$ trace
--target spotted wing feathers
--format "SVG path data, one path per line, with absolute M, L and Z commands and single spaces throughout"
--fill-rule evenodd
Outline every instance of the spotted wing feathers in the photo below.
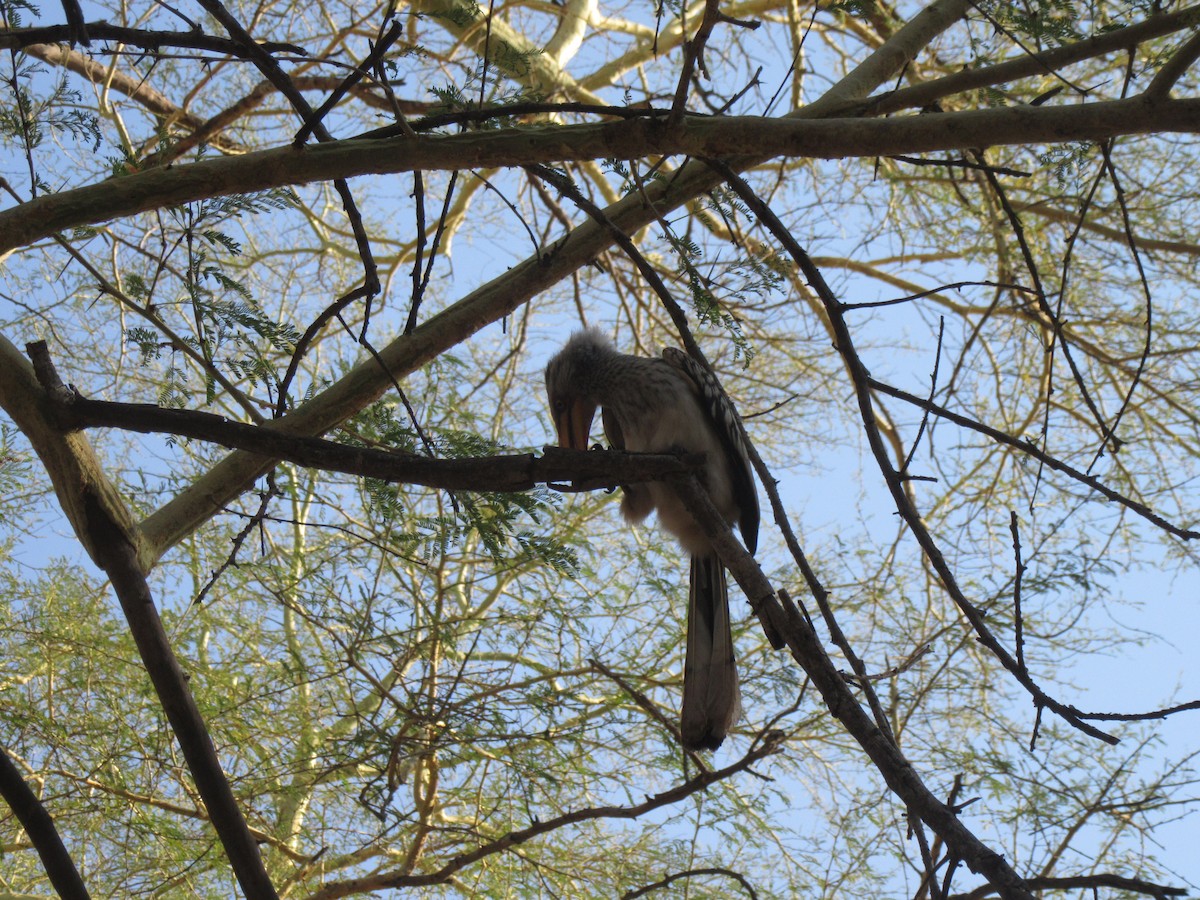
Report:
M 713 373 L 680 349 L 669 347 L 662 350 L 663 359 L 685 374 L 694 383 L 702 405 L 711 418 L 726 453 L 731 481 L 734 487 L 734 497 L 741 512 L 739 526 L 745 544 L 752 554 L 756 550 L 760 516 L 757 494 L 751 469 L 747 438 L 739 415 Z

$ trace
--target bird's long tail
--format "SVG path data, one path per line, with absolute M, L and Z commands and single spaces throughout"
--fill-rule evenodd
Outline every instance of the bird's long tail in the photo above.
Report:
M 723 566 L 714 554 L 691 557 L 689 604 L 681 726 L 682 742 L 687 749 L 717 749 L 740 714 L 741 707 L 731 630 L 726 579 Z

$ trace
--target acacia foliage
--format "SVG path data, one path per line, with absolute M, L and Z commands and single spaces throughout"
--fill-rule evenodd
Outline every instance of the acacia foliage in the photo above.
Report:
M 37 234 L 6 246 L 3 305 L 5 423 L 0 446 L 4 539 L 0 740 L 40 798 L 92 894 L 227 895 L 241 876 L 111 592 L 63 524 L 95 551 L 48 454 L 15 345 L 44 338 L 63 378 L 90 397 L 209 412 L 365 447 L 460 459 L 538 448 L 551 437 L 539 379 L 545 356 L 581 321 L 612 331 L 624 349 L 646 353 L 694 334 L 738 405 L 781 490 L 778 529 L 765 536 L 760 564 L 811 616 L 828 668 L 772 650 L 745 607 L 738 636 L 746 718 L 714 758 L 685 757 L 672 730 L 682 669 L 684 565 L 653 531 L 627 532 L 605 494 L 453 492 L 278 464 L 203 441 L 115 429 L 85 432 L 115 495 L 192 695 L 272 888 L 286 896 L 335 897 L 422 886 L 447 894 L 591 896 L 650 887 L 697 896 L 1019 895 L 1003 864 L 1034 890 L 1150 894 L 1188 881 L 1157 848 L 1192 806 L 1194 737 L 1168 724 L 1079 716 L 1115 709 L 1109 694 L 1186 625 L 1185 611 L 1156 620 L 1156 635 L 1128 626 L 1140 587 L 1186 597 L 1196 517 L 1195 151 L 1188 138 L 1196 9 L 1113 3 L 825 4 L 749 0 L 724 6 L 423 2 L 406 5 L 114 5 L 81 30 L 51 27 L 60 11 L 5 0 L 3 133 L 8 204 L 0 226 Z M 685 134 L 716 141 L 732 116 L 829 119 L 845 135 L 903 120 L 937 149 L 919 154 L 734 156 L 718 166 L 668 153 Z M 301 178 L 269 155 L 294 143 L 381 160 L 394 174 Z M 3 820 L 5 891 L 48 893 L 34 842 L 12 815 Z M 1180 700 L 1171 671 L 1121 696 L 1119 713 L 1153 713 Z M 1160 117 L 1162 134 L 1124 134 L 1105 106 L 1133 96 Z M 826 681 L 840 668 L 867 723 L 849 726 Z M 591 122 L 617 123 L 602 140 L 646 148 L 634 159 L 591 151 Z M 976 120 L 1012 138 L 984 150 L 953 135 Z M 488 140 L 513 137 L 518 159 L 495 162 Z M 1056 120 L 1062 140 L 1018 138 Z M 898 787 L 902 752 L 922 788 Z M 1005 859 L 987 866 L 967 837 Z M 1070 124 L 1094 110 L 1103 130 Z M 784 543 L 790 528 L 812 570 Z M 764 123 L 732 121 L 752 139 Z

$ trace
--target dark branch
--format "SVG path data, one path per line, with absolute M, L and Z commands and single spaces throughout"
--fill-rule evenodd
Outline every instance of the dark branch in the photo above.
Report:
M 718 867 L 694 869 L 673 873 L 642 887 L 628 891 L 622 895 L 622 900 L 633 900 L 670 885 L 676 881 L 683 879 L 717 875 L 736 881 L 751 900 L 757 900 L 757 893 L 744 875 L 730 869 Z
M 1029 880 L 1029 886 L 1034 889 L 1050 891 L 1085 890 L 1094 891 L 1099 888 L 1115 888 L 1123 891 L 1144 894 L 1162 900 L 1172 897 L 1183 897 L 1189 893 L 1186 889 L 1156 884 L 1147 880 L 1131 878 L 1105 873 L 1062 877 L 1036 877 Z M 951 900 L 983 900 L 998 893 L 992 886 L 983 886 L 967 893 L 952 895 Z
M 272 55 L 259 44 L 219 0 L 199 0 L 201 6 L 208 12 L 227 30 L 231 39 L 243 48 L 246 56 L 272 84 L 276 86 L 306 123 L 311 123 L 313 133 L 321 142 L 333 142 L 333 138 L 302 94 Z M 363 286 L 369 297 L 378 293 L 380 289 L 377 266 L 366 230 L 357 204 L 345 178 L 332 178 L 333 185 L 341 200 L 355 240 L 363 267 Z
M 958 425 L 987 436 L 997 442 L 1013 448 L 1054 470 L 1066 475 L 1100 494 L 1110 501 L 1116 502 L 1170 534 L 1183 540 L 1192 540 L 1200 538 L 1200 531 L 1186 529 L 1175 525 L 1145 505 L 1108 487 L 1096 477 L 1088 475 L 1040 449 L 1036 444 L 1018 438 L 881 381 L 869 378 L 870 389 L 902 400 Z
M 311 468 L 449 490 L 498 491 L 525 491 L 540 483 L 575 482 L 575 490 L 591 490 L 623 483 L 651 480 L 694 468 L 703 461 L 700 455 L 643 454 L 618 451 L 594 452 L 545 447 L 540 458 L 530 453 L 507 456 L 437 459 L 336 443 L 322 438 L 286 434 L 267 425 L 259 426 L 229 420 L 216 414 L 190 410 L 167 409 L 147 404 L 132 404 L 92 400 L 76 395 L 53 405 L 55 421 L 64 429 L 109 427 L 144 433 L 162 433 L 202 440 Z
M 86 32 L 90 39 L 108 40 L 150 50 L 159 50 L 166 47 L 208 51 L 241 58 L 249 57 L 244 46 L 227 38 L 190 31 L 184 32 L 146 30 L 113 25 L 102 21 L 85 24 Z M 37 44 L 71 43 L 72 25 L 54 25 L 42 27 L 12 30 L 0 34 L 0 49 L 18 49 Z M 308 52 L 300 46 L 288 43 L 267 41 L 257 45 L 266 52 L 283 52 L 306 57 Z
M 26 782 L 5 747 L 0 747 L 0 794 L 20 823 L 41 859 L 51 884 L 62 900 L 89 900 L 90 895 L 71 857 L 63 843 L 51 816 Z
M 737 542 L 694 475 L 672 477 L 669 481 L 695 520 L 702 526 L 722 562 L 742 588 L 756 614 L 771 620 L 771 627 L 785 638 L 789 650 L 811 679 L 826 706 L 864 750 L 893 793 L 905 804 L 910 814 L 923 820 L 972 871 L 984 875 L 1006 900 L 1034 900 L 1020 877 L 1003 857 L 985 845 L 958 818 L 955 811 L 939 799 L 927 788 L 902 752 L 863 709 L 823 647 L 812 626 L 794 609 L 781 605 L 777 593 L 753 557 Z

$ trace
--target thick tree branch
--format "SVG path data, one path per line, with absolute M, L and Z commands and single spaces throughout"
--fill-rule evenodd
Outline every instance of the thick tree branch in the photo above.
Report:
M 106 573 L 119 600 L 144 665 L 185 758 L 196 787 L 242 891 L 249 900 L 270 900 L 277 896 L 258 849 L 258 845 L 245 820 L 223 770 L 205 723 L 188 686 L 188 679 L 174 654 L 134 547 L 107 516 L 99 503 L 89 506 L 89 526 L 98 564 Z
M 118 490 L 105 477 L 88 442 L 82 435 L 62 433 L 54 421 L 52 396 L 60 401 L 70 394 L 57 378 L 44 343 L 30 345 L 33 367 L 19 358 L 13 346 L 0 337 L 0 402 L 33 444 L 53 480 L 58 495 L 79 538 L 97 565 L 106 573 L 121 604 L 141 658 L 181 748 L 210 819 L 246 897 L 258 900 L 277 896 L 221 766 L 205 724 L 158 615 L 140 560 L 141 540 Z
M 991 87 L 1055 71 L 1071 64 L 1119 52 L 1131 52 L 1142 43 L 1170 34 L 1192 28 L 1200 21 L 1200 6 L 1191 6 L 1181 10 L 1152 15 L 1132 25 L 1100 33 L 1077 42 L 1031 54 L 1026 53 L 996 64 L 967 69 L 945 76 L 876 95 L 865 101 L 848 103 L 836 109 L 833 115 L 857 115 L 880 116 L 906 109 L 922 109 L 943 98 L 968 91 Z M 1146 91 L 1146 96 L 1165 99 L 1167 91 L 1160 87 L 1164 82 L 1173 83 L 1172 73 L 1160 73 Z
M 1175 53 L 1171 55 L 1146 89 L 1145 95 L 1158 98 L 1168 97 L 1174 86 L 1200 57 L 1200 34 L 1192 34 Z
M 97 561 L 97 549 L 92 545 L 86 499 L 105 508 L 107 517 L 136 544 L 142 544 L 138 531 L 119 491 L 106 476 L 90 444 L 82 434 L 63 434 L 51 418 L 51 400 L 39 382 L 32 365 L 12 343 L 0 335 L 0 405 L 26 437 L 42 461 L 54 487 L 58 501 L 73 529 L 91 558 Z
M 756 160 L 773 157 L 849 158 L 898 155 L 1001 145 L 1097 140 L 1126 134 L 1200 133 L 1200 99 L 1153 101 L 1136 98 L 1066 106 L 1021 106 L 884 119 L 771 119 L 755 117 L 710 118 L 686 115 L 677 127 L 646 119 L 576 125 L 537 126 L 447 135 L 335 141 L 305 148 L 286 147 L 143 172 L 45 196 L 0 213 L 0 254 L 58 232 L 200 199 L 367 174 L 381 175 L 418 170 L 449 170 L 679 154 L 697 157 L 744 157 Z
M 90 895 L 70 855 L 63 844 L 52 817 L 27 783 L 6 749 L 0 745 L 0 794 L 27 834 L 41 860 L 51 884 L 62 900 L 89 900 Z

